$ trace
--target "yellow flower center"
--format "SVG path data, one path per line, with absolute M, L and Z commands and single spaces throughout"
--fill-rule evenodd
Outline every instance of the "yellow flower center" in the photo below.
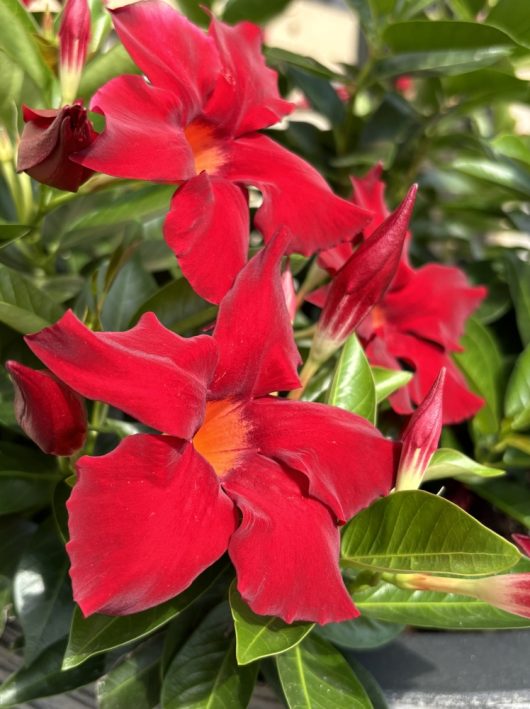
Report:
M 236 466 L 239 460 L 248 448 L 248 437 L 250 430 L 249 422 L 243 416 L 240 402 L 222 400 L 207 403 L 204 422 L 193 438 L 193 444 L 197 452 L 209 462 L 218 477 L 224 477 Z
M 194 157 L 196 174 L 205 171 L 210 174 L 214 173 L 225 163 L 225 157 L 219 142 L 215 137 L 213 127 L 203 122 L 197 120 L 190 123 L 184 130 L 185 135 L 191 147 Z

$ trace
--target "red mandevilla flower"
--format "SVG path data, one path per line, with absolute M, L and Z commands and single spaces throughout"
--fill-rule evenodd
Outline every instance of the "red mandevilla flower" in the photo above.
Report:
M 49 372 L 32 369 L 14 361 L 7 361 L 6 367 L 11 376 L 15 391 L 14 406 L 16 419 L 23 431 L 46 453 L 61 456 L 70 456 L 83 446 L 87 431 L 86 411 L 82 400 L 75 392 Z
M 67 0 L 64 10 L 59 31 L 60 59 L 59 67 L 63 102 L 68 105 L 75 100 L 77 93 L 82 70 L 86 59 L 90 34 L 90 11 L 86 0 Z
M 275 72 L 266 67 L 261 51 L 261 31 L 246 21 L 231 27 L 212 18 L 208 36 L 162 0 L 149 0 L 112 10 L 113 25 L 128 52 L 150 81 L 138 76 L 121 76 L 110 81 L 93 96 L 91 109 L 105 115 L 106 128 L 97 140 L 76 159 L 85 166 L 113 176 L 179 184 L 164 226 L 165 239 L 179 260 L 182 271 L 197 292 L 208 300 L 219 302 L 246 261 L 249 235 L 249 213 L 245 186 L 256 186 L 263 194 L 263 203 L 256 213 L 254 222 L 267 242 L 280 225 L 288 226 L 292 236 L 287 250 L 309 254 L 353 236 L 370 220 L 370 213 L 335 196 L 321 176 L 309 164 L 257 131 L 273 124 L 292 110 L 292 105 L 279 97 Z
M 25 124 L 19 147 L 17 170 L 26 172 L 36 180 L 44 184 L 63 190 L 75 192 L 93 174 L 92 170 L 70 160 L 71 154 L 85 148 L 95 139 L 96 135 L 85 109 L 79 101 L 69 106 L 65 106 L 60 109 L 32 109 L 23 105 L 23 117 Z
M 288 622 L 301 618 L 323 623 L 351 618 L 358 614 L 342 581 L 338 563 L 340 523 L 393 487 L 398 446 L 384 438 L 368 421 L 337 408 L 319 404 L 294 402 L 267 394 L 300 386 L 296 370 L 299 360 L 283 295 L 279 267 L 286 239 L 278 237 L 248 263 L 221 304 L 214 334 L 184 339 L 164 328 L 150 312 L 129 332 L 91 332 L 69 311 L 57 324 L 27 338 L 30 348 L 55 374 L 85 397 L 101 400 L 119 408 L 166 435 L 144 434 L 126 437 L 112 453 L 99 457 L 82 456 L 77 465 L 79 479 L 68 502 L 70 537 L 68 548 L 75 597 L 84 613 L 128 614 L 153 606 L 181 592 L 227 549 L 237 571 L 239 592 L 256 613 L 280 616 Z
M 482 407 L 483 400 L 470 391 L 463 376 L 451 358 L 451 353 L 461 349 L 459 342 L 467 320 L 486 295 L 485 287 L 471 287 L 465 274 L 458 268 L 431 263 L 416 270 L 409 265 L 406 250 L 389 289 L 371 313 L 371 317 L 365 318 L 358 330 L 371 364 L 394 369 L 402 369 L 402 362 L 416 372 L 410 383 L 390 396 L 390 401 L 395 411 L 401 414 L 410 414 L 425 397 L 442 368 L 446 368 L 443 423 L 454 423 L 470 417 Z M 369 243 L 373 231 L 388 213 L 384 200 L 384 184 L 380 178 L 382 167 L 376 166 L 362 179 L 353 179 L 355 199 L 359 204 L 374 211 L 377 216 L 363 234 Z M 319 255 L 319 263 L 332 274 L 346 261 L 348 248 L 351 256 L 352 246 L 342 245 Z M 318 304 L 322 304 L 322 296 L 318 293 L 309 300 Z

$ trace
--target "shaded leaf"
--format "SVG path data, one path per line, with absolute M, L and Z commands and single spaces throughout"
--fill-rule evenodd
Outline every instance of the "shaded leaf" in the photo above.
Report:
M 0 264 L 0 321 L 22 334 L 26 334 L 37 331 L 52 324 L 62 316 L 63 309 L 19 273 Z
M 335 371 L 328 397 L 328 404 L 340 407 L 374 422 L 376 415 L 376 396 L 374 380 L 371 369 L 363 349 L 355 334 L 348 338 L 342 349 Z
M 505 253 L 505 262 L 507 270 L 507 279 L 514 304 L 516 314 L 518 330 L 524 345 L 530 345 L 530 263 L 521 260 L 514 253 Z
M 317 633 L 329 641 L 344 648 L 363 650 L 376 648 L 396 638 L 404 630 L 403 625 L 379 621 L 363 616 L 339 623 L 331 623 L 318 628 Z
M 228 0 L 224 8 L 222 17 L 224 21 L 233 24 L 242 20 L 248 20 L 255 23 L 260 24 L 264 23 L 283 11 L 289 4 L 291 0 L 268 0 L 266 3 L 261 0 Z
M 501 479 L 497 480 L 490 480 L 471 486 L 472 490 L 481 497 L 485 499 L 497 508 L 530 529 L 530 497 L 528 487 L 515 480 L 507 479 Z

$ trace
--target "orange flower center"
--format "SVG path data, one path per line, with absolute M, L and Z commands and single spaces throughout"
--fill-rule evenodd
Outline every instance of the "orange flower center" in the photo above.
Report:
M 386 321 L 386 317 L 384 311 L 382 307 L 377 305 L 371 310 L 372 324 L 373 328 L 377 329 L 385 325 Z
M 193 444 L 198 453 L 202 455 L 210 464 L 218 477 L 224 477 L 236 466 L 239 460 L 248 448 L 249 422 L 243 417 L 240 403 L 227 400 L 207 402 L 204 422 L 193 438 Z
M 210 174 L 214 173 L 225 163 L 225 157 L 219 142 L 215 136 L 213 127 L 201 121 L 192 121 L 184 130 L 185 135 L 191 147 L 194 156 L 195 164 L 196 174 L 205 171 Z

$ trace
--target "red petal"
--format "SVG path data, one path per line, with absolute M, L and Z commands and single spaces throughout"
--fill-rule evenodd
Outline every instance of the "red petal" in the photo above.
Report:
M 464 330 L 467 319 L 477 308 L 488 292 L 484 287 L 471 287 L 466 276 L 460 269 L 437 264 L 429 264 L 417 270 L 409 270 L 408 277 L 398 291 L 393 289 L 386 295 L 383 305 L 386 319 L 399 330 L 436 342 L 452 350 L 460 350 L 459 342 Z
M 370 221 L 370 213 L 336 196 L 319 173 L 306 162 L 264 135 L 252 135 L 235 140 L 230 146 L 231 157 L 224 167 L 226 177 L 232 180 L 257 187 L 263 194 L 263 204 L 256 213 L 255 224 L 266 240 L 270 239 L 279 226 L 284 225 L 292 232 L 289 250 L 309 255 L 319 250 L 328 248 L 341 241 L 349 240 Z
M 465 379 L 448 354 L 435 345 L 412 336 L 393 332 L 386 337 L 387 348 L 391 354 L 412 366 L 415 371 L 415 375 L 407 387 L 414 403 L 418 404 L 425 398 L 443 366 L 447 369 L 444 388 L 443 407 L 443 424 L 457 423 L 474 415 L 483 405 L 484 401 L 468 389 Z
M 353 201 L 357 204 L 373 213 L 373 220 L 365 231 L 365 236 L 372 234 L 383 222 L 390 214 L 385 201 L 385 190 L 386 186 L 384 182 L 381 178 L 383 168 L 382 163 L 378 163 L 362 178 L 351 177 L 352 186 L 354 190 Z
M 243 22 L 233 27 L 220 22 L 213 17 L 209 31 L 217 46 L 221 60 L 222 68 L 217 80 L 216 87 L 205 108 L 204 115 L 223 127 L 231 136 L 237 136 L 272 125 L 293 109 L 293 104 L 282 99 L 277 88 L 277 73 L 266 66 L 264 58 L 261 52 L 262 36 L 260 28 L 248 22 Z
M 281 282 L 280 263 L 288 237 L 287 233 L 281 232 L 250 261 L 240 273 L 233 288 L 223 300 L 220 306 L 214 337 L 219 346 L 219 363 L 210 389 L 214 398 L 251 398 L 277 391 L 296 389 L 301 385 L 296 372 L 300 357 L 293 338 L 292 329 Z
M 401 364 L 388 350 L 385 340 L 380 337 L 374 337 L 365 347 L 365 352 L 371 364 L 399 371 L 403 369 Z M 412 404 L 408 387 L 405 385 L 389 396 L 389 400 L 393 409 L 398 413 L 403 414 L 410 414 L 414 409 Z M 361 327 L 366 323 L 366 319 Z
M 248 403 L 246 414 L 253 423 L 253 444 L 264 455 L 272 457 L 304 474 L 309 479 L 309 492 L 332 509 L 339 521 L 344 522 L 378 497 L 389 492 L 394 483 L 400 447 L 384 438 L 377 429 L 364 419 L 341 409 L 316 403 L 291 402 L 284 399 L 266 398 Z
M 136 613 L 165 601 L 186 589 L 197 576 L 223 554 L 236 525 L 235 507 L 221 490 L 213 470 L 194 450 L 191 445 L 167 436 L 137 435 L 128 437 L 112 453 L 99 457 L 82 457 L 77 464 L 79 479 L 68 502 L 70 541 L 66 547 L 71 560 L 71 575 L 75 599 L 85 615 L 100 612 L 112 615 Z
M 85 397 L 106 402 L 122 410 L 146 424 L 166 433 L 188 439 L 194 434 L 204 415 L 206 390 L 217 360 L 215 343 L 211 337 L 203 336 L 187 339 L 182 338 L 163 327 L 153 313 L 146 313 L 135 327 L 125 332 L 96 333 L 85 327 L 70 310 L 55 325 L 25 338 L 29 346 L 54 374 Z
M 91 110 L 105 115 L 106 128 L 89 147 L 75 156 L 76 161 L 87 167 L 116 177 L 173 182 L 189 178 L 195 174 L 193 154 L 184 134 L 180 106 L 177 98 L 167 91 L 147 84 L 140 76 L 120 76 L 106 83 L 91 99 Z
M 528 557 L 530 557 L 530 537 L 526 535 L 515 533 L 511 535 L 513 540 L 518 546 L 523 553 Z
M 204 172 L 190 180 L 176 192 L 171 204 L 171 209 L 164 223 L 164 238 L 177 257 L 182 271 L 197 293 L 211 302 L 218 303 L 232 286 L 237 275 L 247 261 L 249 226 L 249 213 L 247 201 L 240 188 L 228 181 L 210 176 Z
M 306 620 L 320 623 L 339 622 L 359 615 L 342 581 L 339 566 L 339 532 L 326 507 L 303 494 L 294 476 L 270 460 L 257 455 L 246 467 L 223 481 L 222 485 L 239 507 L 243 515 L 241 524 L 230 540 L 229 553 L 237 572 L 238 590 L 255 613 L 277 616 L 290 623 L 296 620 Z
M 69 456 L 82 447 L 86 438 L 87 422 L 85 407 L 81 398 L 67 386 L 47 371 L 37 371 L 14 361 L 7 361 L 6 367 L 12 378 L 15 391 L 14 405 L 16 418 L 21 428 L 45 453 L 62 456 Z
M 195 117 L 213 89 L 220 69 L 220 62 L 214 41 L 177 11 L 161 0 L 149 0 L 128 5 L 112 10 L 113 23 L 121 41 L 133 59 L 154 85 L 169 90 L 176 95 L 188 120 Z

